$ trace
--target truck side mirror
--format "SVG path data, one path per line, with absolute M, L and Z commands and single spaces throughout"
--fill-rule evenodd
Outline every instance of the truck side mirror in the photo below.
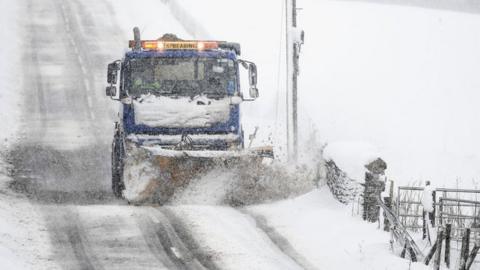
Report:
M 110 84 L 116 84 L 118 71 L 120 68 L 120 62 L 118 61 L 116 61 L 109 64 L 108 65 L 107 78 L 107 82 Z
M 243 101 L 252 101 L 259 97 L 259 92 L 257 86 L 257 79 L 258 77 L 256 65 L 252 62 L 244 60 L 239 59 L 238 62 L 240 64 L 246 69 L 248 69 L 248 73 L 249 91 L 249 98 L 244 98 L 241 94 Z
M 249 69 L 248 67 L 249 73 L 249 82 L 250 86 L 249 93 L 250 97 L 255 99 L 258 98 L 259 94 L 259 92 L 257 86 L 256 87 L 257 81 L 257 69 L 255 64 L 253 63 L 249 63 Z
M 257 81 L 257 69 L 255 64 L 253 63 L 249 63 L 248 69 L 249 73 L 249 80 L 250 86 L 256 87 Z
M 112 97 L 116 96 L 116 92 L 117 92 L 116 86 L 112 86 L 114 85 L 110 86 L 107 86 L 106 89 L 106 96 Z

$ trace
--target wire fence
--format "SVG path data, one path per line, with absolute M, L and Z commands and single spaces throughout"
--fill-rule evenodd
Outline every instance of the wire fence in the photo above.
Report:
M 460 189 L 438 188 L 433 191 L 433 200 L 434 210 L 432 216 L 432 225 L 437 226 L 442 226 L 446 224 L 452 224 L 452 240 L 461 241 L 462 237 L 462 231 L 466 228 L 471 228 L 471 239 L 475 241 L 480 241 L 480 190 L 470 189 Z M 425 218 L 423 208 L 421 201 L 424 189 L 423 187 L 407 186 L 401 186 L 397 188 L 395 211 L 402 225 L 409 230 L 415 232 L 422 230 Z

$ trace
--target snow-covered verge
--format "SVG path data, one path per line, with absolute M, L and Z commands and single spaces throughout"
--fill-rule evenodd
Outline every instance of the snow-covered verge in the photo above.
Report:
M 57 269 L 48 259 L 49 253 L 49 240 L 45 225 L 42 221 L 42 217 L 23 195 L 15 194 L 8 186 L 10 181 L 9 172 L 12 168 L 5 159 L 6 153 L 18 138 L 19 127 L 18 123 L 20 118 L 22 98 L 21 93 L 22 79 L 20 69 L 21 53 L 20 49 L 22 31 L 21 22 L 16 18 L 21 18 L 21 4 L 14 0 L 0 1 L 0 42 L 2 46 L 0 50 L 0 119 L 1 123 L 0 134 L 0 269 Z
M 372 224 L 366 223 L 357 216 L 352 216 L 351 207 L 342 205 L 333 198 L 327 188 L 322 189 L 313 191 L 297 198 L 269 204 L 248 207 L 246 211 L 253 215 L 265 219 L 266 226 L 272 228 L 286 239 L 304 259 L 318 269 L 329 269 L 333 270 L 350 269 L 381 270 L 388 269 L 392 270 L 417 269 L 429 269 L 421 263 L 413 263 L 409 266 L 410 262 L 392 253 L 389 243 L 390 234 L 377 229 L 378 224 Z

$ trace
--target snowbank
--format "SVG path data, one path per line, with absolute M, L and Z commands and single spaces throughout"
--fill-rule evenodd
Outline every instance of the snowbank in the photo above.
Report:
M 304 259 L 310 263 L 317 269 L 341 270 L 346 269 L 358 269 L 373 270 L 396 269 L 400 270 L 407 269 L 429 269 L 421 263 L 415 263 L 409 268 L 409 261 L 392 254 L 389 244 L 390 234 L 377 229 L 377 224 L 370 224 L 365 222 L 358 217 L 352 217 L 350 208 L 342 205 L 333 198 L 326 187 L 309 193 L 297 198 L 275 203 L 250 207 L 246 209 L 255 216 L 265 218 L 267 226 L 273 228 L 289 242 Z
M 365 165 L 369 164 L 372 161 L 381 156 L 381 155 L 374 145 L 368 143 L 351 141 L 349 142 L 334 142 L 327 145 L 324 150 L 324 158 L 327 160 L 331 159 L 336 163 L 339 168 L 356 181 L 363 182 L 365 177 Z

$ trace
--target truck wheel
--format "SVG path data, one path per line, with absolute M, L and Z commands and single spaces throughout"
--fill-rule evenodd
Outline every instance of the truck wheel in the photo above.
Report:
M 121 149 L 120 145 L 117 140 L 115 140 L 112 146 L 112 190 L 114 195 L 118 198 L 122 198 L 122 191 L 125 189 L 123 181 L 123 163 L 121 159 Z

